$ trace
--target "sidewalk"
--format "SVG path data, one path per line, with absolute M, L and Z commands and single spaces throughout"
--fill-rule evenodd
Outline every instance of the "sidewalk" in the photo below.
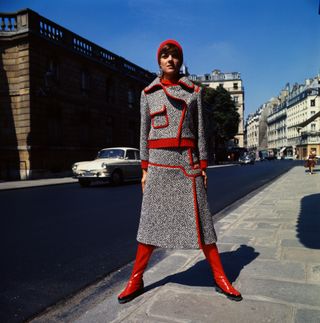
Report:
M 167 256 L 146 271 L 144 278 L 147 291 L 132 302 L 122 305 L 117 304 L 116 296 L 124 286 L 130 273 L 131 266 L 127 267 L 84 291 L 61 305 L 55 307 L 31 322 L 75 322 L 79 323 L 126 322 L 148 323 L 177 322 L 259 323 L 264 322 L 291 323 L 320 322 L 320 171 L 315 175 L 306 174 L 303 166 L 296 166 L 268 186 L 257 192 L 229 210 L 227 214 L 216 225 L 219 240 L 218 245 L 227 274 L 241 292 L 244 298 L 242 302 L 234 302 L 215 292 L 211 272 L 200 250 L 181 250 L 167 251 Z
M 73 183 L 77 183 L 77 179 L 73 179 L 72 177 L 65 177 L 61 178 L 54 178 L 42 179 L 30 180 L 12 181 L 8 181 L 0 182 L 0 190 L 5 190 L 18 189 L 32 187 L 44 186 L 55 185 Z

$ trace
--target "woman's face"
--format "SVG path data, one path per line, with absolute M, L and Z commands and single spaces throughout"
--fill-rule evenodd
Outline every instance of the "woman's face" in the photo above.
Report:
M 174 53 L 162 53 L 160 57 L 160 67 L 163 73 L 164 77 L 169 78 L 169 79 L 175 77 L 179 74 L 181 63 L 180 59 L 178 54 Z

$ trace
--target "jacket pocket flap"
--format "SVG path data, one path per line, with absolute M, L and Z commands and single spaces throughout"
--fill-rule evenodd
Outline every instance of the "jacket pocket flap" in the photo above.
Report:
M 150 117 L 154 117 L 154 116 L 162 114 L 166 114 L 167 113 L 167 109 L 165 105 L 161 106 L 163 107 L 157 108 L 152 108 L 152 110 L 150 112 Z

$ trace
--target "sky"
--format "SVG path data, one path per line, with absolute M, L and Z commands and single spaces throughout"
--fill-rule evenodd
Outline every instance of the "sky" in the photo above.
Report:
M 184 52 L 184 61 L 191 74 L 203 75 L 217 69 L 223 72 L 240 72 L 245 90 L 245 116 L 256 111 L 260 106 L 271 98 L 277 96 L 287 83 L 304 83 L 305 79 L 320 75 L 320 27 L 319 0 L 155 0 L 0 0 L 0 12 L 14 12 L 27 7 L 58 24 L 124 58 L 152 72 L 157 72 L 159 68 L 156 59 L 156 51 L 162 40 L 175 39 L 182 45 Z

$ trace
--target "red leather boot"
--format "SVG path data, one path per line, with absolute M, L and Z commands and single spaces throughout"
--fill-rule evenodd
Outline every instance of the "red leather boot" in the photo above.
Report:
M 213 273 L 216 284 L 216 291 L 224 294 L 230 299 L 236 301 L 241 301 L 242 297 L 240 293 L 232 286 L 225 274 L 220 258 L 218 250 L 216 244 L 212 244 L 210 245 L 203 245 L 202 248 L 207 260 L 209 263 Z
M 146 268 L 151 255 L 155 247 L 151 245 L 148 245 L 140 243 L 138 245 L 135 263 L 129 280 L 126 287 L 122 292 L 122 293 L 118 295 L 118 300 L 120 304 L 126 303 L 132 300 L 136 297 L 140 295 L 143 291 L 144 286 L 142 277 L 144 272 Z

